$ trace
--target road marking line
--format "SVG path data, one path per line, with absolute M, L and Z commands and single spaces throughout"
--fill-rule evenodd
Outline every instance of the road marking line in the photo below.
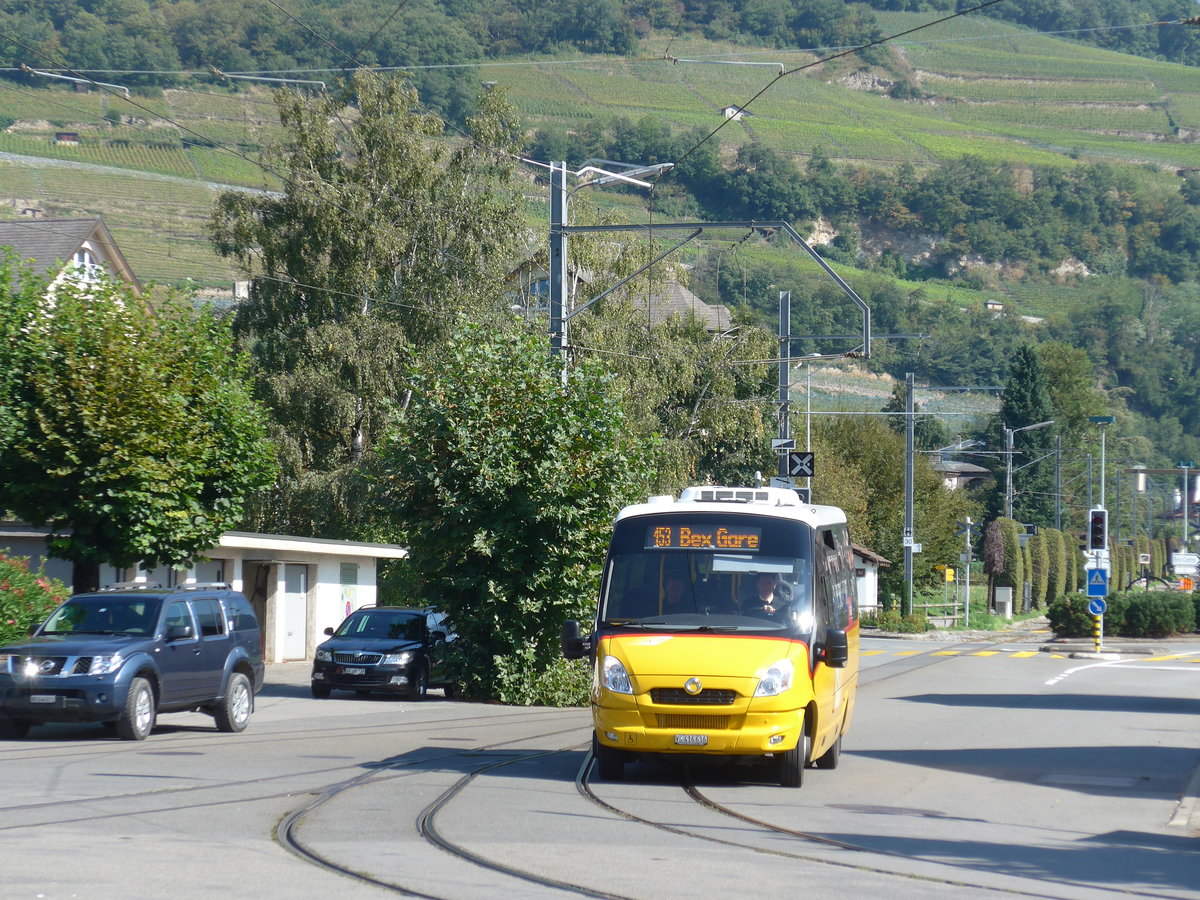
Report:
M 886 651 L 880 650 L 860 650 L 860 656 L 871 656 L 883 654 Z
M 895 655 L 902 656 L 908 656 L 920 654 L 926 651 L 914 650 L 907 650 L 905 651 L 897 651 Z
M 970 654 L 973 656 L 977 656 L 986 657 L 991 656 L 998 655 L 1000 651 L 977 651 Z
M 1040 655 L 1040 651 L 1019 651 L 1012 654 L 1012 658 L 1028 658 Z
M 959 655 L 962 651 L 954 650 L 948 650 L 946 651 L 941 651 L 935 652 L 931 655 L 938 656 L 954 656 Z

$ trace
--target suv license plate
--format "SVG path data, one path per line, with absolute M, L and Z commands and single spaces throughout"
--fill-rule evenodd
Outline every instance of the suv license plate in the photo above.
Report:
M 51 704 L 55 703 L 57 699 L 57 695 L 37 694 L 31 694 L 29 697 L 29 702 L 39 704 Z
M 677 734 L 673 737 L 675 745 L 698 746 L 706 746 L 708 738 L 707 735 L 697 734 Z
M 342 674 L 349 675 L 365 675 L 366 672 L 364 668 L 356 667 L 342 669 Z

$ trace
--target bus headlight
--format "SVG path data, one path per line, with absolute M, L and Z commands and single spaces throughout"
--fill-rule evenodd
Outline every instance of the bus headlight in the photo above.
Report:
M 794 673 L 794 665 L 790 660 L 784 659 L 773 664 L 759 674 L 759 682 L 754 693 L 755 697 L 766 697 L 778 695 L 789 689 L 792 685 Z
M 605 656 L 602 665 L 602 686 L 615 693 L 629 694 L 633 693 L 631 681 L 627 671 L 621 661 L 612 656 Z

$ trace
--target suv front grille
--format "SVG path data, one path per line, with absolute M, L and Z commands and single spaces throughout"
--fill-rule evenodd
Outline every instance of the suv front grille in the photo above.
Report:
M 336 663 L 347 665 L 377 665 L 382 658 L 382 654 L 376 652 L 354 651 L 348 652 L 333 652 L 333 658 Z
M 678 705 L 731 705 L 735 702 L 737 695 L 735 691 L 722 689 L 705 689 L 696 695 L 692 695 L 679 688 L 655 688 L 650 691 L 652 701 L 657 704 Z

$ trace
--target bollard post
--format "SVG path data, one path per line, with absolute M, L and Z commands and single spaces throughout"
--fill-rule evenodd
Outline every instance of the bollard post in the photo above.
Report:
M 1100 653 L 1102 648 L 1103 614 L 1094 615 L 1094 647 L 1096 653 Z

